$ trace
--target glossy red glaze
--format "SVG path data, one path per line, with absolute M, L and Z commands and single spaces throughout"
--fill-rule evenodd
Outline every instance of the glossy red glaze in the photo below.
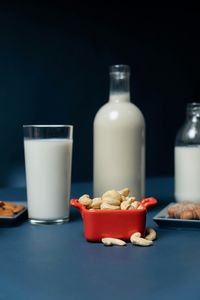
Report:
M 153 206 L 157 204 L 157 200 L 152 197 L 143 199 L 140 203 L 143 207 L 143 209 L 131 210 L 90 210 L 86 209 L 84 205 L 80 204 L 77 199 L 72 199 L 70 204 L 74 207 L 78 208 L 82 216 L 84 227 L 84 233 L 86 240 L 91 241 L 99 241 L 103 238 L 108 237 L 119 238 L 125 240 L 130 240 L 130 236 L 135 232 L 140 232 L 143 236 L 145 229 L 146 223 L 146 219 L 147 207 Z

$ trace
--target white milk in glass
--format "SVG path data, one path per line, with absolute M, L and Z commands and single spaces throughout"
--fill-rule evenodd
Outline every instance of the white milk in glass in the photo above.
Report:
M 189 201 L 200 202 L 200 146 L 176 146 L 175 149 L 175 196 L 177 201 Z
M 28 203 L 28 210 L 29 218 L 34 219 L 52 220 L 62 218 L 69 218 L 69 200 L 70 196 L 71 174 L 72 140 L 68 139 L 28 139 L 24 141 L 27 189 Z

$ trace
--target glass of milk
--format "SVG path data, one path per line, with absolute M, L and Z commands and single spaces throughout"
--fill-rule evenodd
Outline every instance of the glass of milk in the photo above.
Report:
M 29 219 L 32 224 L 44 224 L 63 223 L 69 220 L 69 205 L 71 182 L 72 149 L 73 141 L 73 126 L 69 125 L 23 125 L 24 137 L 24 143 L 25 163 L 26 175 L 27 193 L 28 215 Z
M 176 201 L 181 202 L 183 201 L 200 202 L 200 103 L 188 103 L 186 111 L 186 119 L 184 123 L 177 133 L 175 145 L 175 195 Z

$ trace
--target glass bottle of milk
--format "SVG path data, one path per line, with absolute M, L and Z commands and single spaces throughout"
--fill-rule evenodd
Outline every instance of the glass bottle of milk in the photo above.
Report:
M 130 188 L 130 195 L 134 196 L 139 200 L 144 197 L 145 163 L 145 123 L 144 118 L 141 112 L 134 104 L 130 102 L 130 91 L 129 87 L 130 75 L 130 68 L 126 65 L 115 65 L 110 67 L 110 90 L 109 101 L 99 109 L 94 119 L 93 144 L 93 191 L 95 197 L 101 196 L 105 191 L 112 189 L 120 190 L 125 187 Z
M 177 202 L 185 201 L 200 202 L 200 103 L 188 103 L 187 106 L 186 116 L 186 120 L 184 124 L 177 133 L 175 145 L 175 197 Z

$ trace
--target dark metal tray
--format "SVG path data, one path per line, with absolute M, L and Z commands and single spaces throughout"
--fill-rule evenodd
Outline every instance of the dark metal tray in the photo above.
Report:
M 200 228 L 200 220 L 188 220 L 171 218 L 169 217 L 167 212 L 169 207 L 172 205 L 176 204 L 175 203 L 171 203 L 168 205 L 159 212 L 153 219 L 160 227 L 168 227 L 187 228 Z
M 15 202 L 17 201 L 13 202 L 13 203 L 18 204 L 20 204 L 24 206 L 24 209 L 20 211 L 20 212 L 13 216 L 0 216 L 0 226 L 3 225 L 15 225 L 27 219 L 27 210 L 26 203 L 24 202 Z

